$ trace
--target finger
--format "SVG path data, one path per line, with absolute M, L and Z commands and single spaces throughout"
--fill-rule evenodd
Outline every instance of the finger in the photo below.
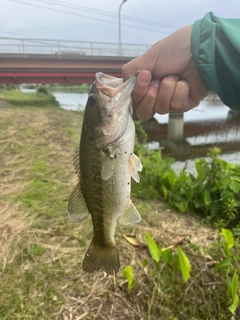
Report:
M 139 107 L 138 106 L 140 102 L 144 97 L 147 92 L 151 82 L 151 73 L 147 70 L 143 70 L 139 72 L 137 79 L 132 95 L 133 103 L 135 107 Z
M 145 121 L 151 119 L 155 113 L 154 107 L 158 96 L 158 93 L 160 84 L 160 80 L 156 79 L 152 81 L 150 86 L 146 94 L 139 104 L 136 111 L 137 116 L 140 120 L 144 120 Z
M 136 74 L 136 72 L 140 71 L 141 70 L 147 70 L 152 74 L 153 69 L 155 65 L 155 61 L 153 55 L 148 53 L 147 55 L 148 50 L 146 53 L 132 60 L 126 64 L 122 66 L 122 70 L 123 82 L 124 82 L 131 77 Z
M 178 76 L 168 76 L 164 78 L 163 78 L 160 85 L 158 97 L 155 106 L 155 112 L 159 113 L 160 114 L 164 114 L 170 112 L 170 106 L 176 87 L 178 79 Z
M 189 85 L 186 81 L 178 81 L 176 86 L 175 91 L 170 104 L 170 110 L 176 112 L 185 112 L 190 110 L 191 108 L 189 97 L 190 86 Z
M 134 75 L 140 70 L 142 70 L 142 69 L 145 64 L 143 60 L 142 56 L 139 57 L 134 59 L 122 66 L 122 72 L 123 82 L 124 82 L 128 79 Z
M 200 96 L 198 92 L 197 91 L 197 95 L 191 88 L 190 86 L 188 101 L 189 100 L 190 109 L 192 109 L 196 107 L 200 104 L 201 99 L 203 99 L 203 97 L 207 96 L 207 92 L 208 92 L 206 88 L 205 93 L 203 90 Z

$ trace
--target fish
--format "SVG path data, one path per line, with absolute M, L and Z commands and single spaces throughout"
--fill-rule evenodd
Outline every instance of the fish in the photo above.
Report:
M 137 223 L 142 219 L 130 197 L 131 187 L 131 177 L 137 182 L 141 181 L 138 173 L 143 169 L 140 159 L 133 153 L 134 147 L 135 126 L 131 116 L 132 106 L 132 100 L 131 96 L 136 80 L 136 76 L 131 77 L 125 82 L 121 79 L 99 72 L 95 76 L 95 80 L 90 89 L 83 119 L 79 149 L 73 154 L 73 162 L 78 178 L 78 183 L 70 195 L 67 208 L 69 218 L 74 221 L 82 221 L 91 214 L 93 229 L 93 237 L 82 264 L 83 270 L 87 272 L 103 271 L 110 275 L 114 275 L 119 271 L 120 263 L 118 250 L 114 238 L 115 231 L 118 221 L 122 226 Z

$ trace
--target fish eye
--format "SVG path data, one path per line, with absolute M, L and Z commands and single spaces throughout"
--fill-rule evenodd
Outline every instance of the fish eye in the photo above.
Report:
M 88 98 L 88 102 L 90 105 L 94 105 L 96 103 L 97 99 L 96 95 L 92 93 L 93 94 L 90 94 Z

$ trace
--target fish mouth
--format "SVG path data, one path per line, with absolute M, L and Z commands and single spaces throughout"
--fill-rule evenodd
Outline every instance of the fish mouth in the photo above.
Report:
M 122 78 L 118 78 L 108 75 L 105 74 L 101 72 L 97 72 L 95 77 L 96 79 L 96 85 L 99 91 L 104 94 L 110 98 L 115 98 L 119 95 L 119 100 L 126 100 L 127 97 L 130 96 L 136 82 L 136 75 L 133 76 L 126 81 L 124 83 Z M 120 92 L 121 94 L 120 96 L 119 94 Z
M 100 109 L 101 117 L 102 121 L 97 126 L 101 133 L 95 141 L 95 146 L 101 148 L 105 148 L 114 143 L 120 139 L 124 133 L 126 129 L 128 124 L 129 116 L 131 117 L 132 100 L 131 95 L 136 82 L 136 76 L 131 77 L 126 81 L 124 83 L 122 78 L 118 78 L 99 72 L 95 74 L 96 76 L 95 86 L 99 92 L 101 103 Z

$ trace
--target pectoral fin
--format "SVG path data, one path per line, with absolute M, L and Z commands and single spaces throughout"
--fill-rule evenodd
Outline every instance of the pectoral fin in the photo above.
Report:
M 138 211 L 134 205 L 131 200 L 130 201 L 126 209 L 126 210 L 121 217 L 120 216 L 119 223 L 122 225 L 126 225 L 133 224 L 137 223 L 141 221 L 141 217 Z
M 138 171 L 141 171 L 142 169 L 142 165 L 140 159 L 134 154 L 132 154 L 129 159 L 129 171 L 133 179 L 137 182 L 141 181 L 140 180 L 138 173 Z
M 79 183 L 78 183 L 72 192 L 69 199 L 67 207 L 68 213 L 69 218 L 74 221 L 81 221 L 85 219 L 88 216 L 89 212 L 84 199 L 81 188 Z

